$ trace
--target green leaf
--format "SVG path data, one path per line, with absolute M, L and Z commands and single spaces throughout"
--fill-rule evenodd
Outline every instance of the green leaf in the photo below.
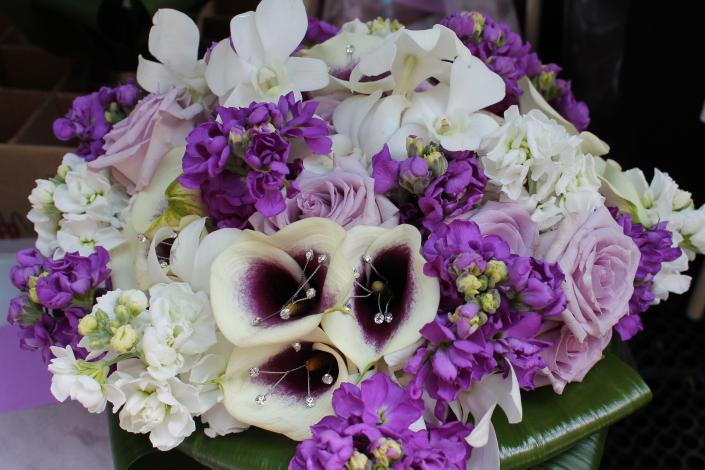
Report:
M 509 424 L 502 411 L 496 412 L 493 420 L 500 447 L 502 470 L 524 469 L 540 464 L 573 447 L 580 441 L 612 424 L 643 406 L 651 399 L 651 392 L 637 372 L 608 351 L 603 358 L 588 374 L 583 382 L 568 385 L 560 397 L 548 386 L 523 394 L 523 419 L 521 423 Z
M 197 432 L 188 438 L 179 446 L 179 450 L 201 463 L 212 469 L 221 470 L 287 470 L 289 462 L 294 455 L 297 443 L 282 435 L 256 428 L 251 428 L 241 433 L 209 439 L 203 432 Z
M 532 470 L 599 470 L 603 453 L 605 441 L 608 433 L 607 429 L 604 429 L 580 441 L 573 447 L 551 459 L 532 468 Z

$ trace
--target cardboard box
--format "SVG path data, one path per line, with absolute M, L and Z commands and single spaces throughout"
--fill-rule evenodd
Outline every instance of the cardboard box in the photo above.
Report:
M 39 48 L 23 46 L 5 45 L 0 47 L 0 87 L 45 90 L 53 90 L 70 71 L 70 63 L 67 59 L 54 55 Z
M 49 92 L 12 89 L 0 89 L 0 142 L 7 142 L 17 135 L 35 112 L 49 99 Z
M 8 144 L 0 144 L 0 239 L 31 238 L 36 236 L 32 223 L 25 217 L 30 208 L 28 197 L 35 184 L 35 179 L 48 178 L 54 176 L 64 154 L 74 149 L 67 147 Z
M 23 144 L 45 146 L 63 146 L 76 147 L 79 142 L 61 142 L 53 135 L 53 122 L 58 118 L 64 115 L 71 105 L 74 99 L 78 95 L 69 93 L 55 93 L 57 94 L 48 95 L 44 102 L 37 106 L 35 110 L 22 127 L 17 131 L 13 137 L 9 139 L 9 143 Z

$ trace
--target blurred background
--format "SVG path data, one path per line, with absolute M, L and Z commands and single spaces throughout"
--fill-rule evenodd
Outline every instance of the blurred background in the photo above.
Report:
M 589 105 L 591 117 L 590 130 L 611 145 L 610 156 L 626 168 L 640 166 L 650 178 L 654 166 L 670 174 L 683 188 L 692 191 L 695 202 L 705 203 L 704 167 L 705 117 L 705 47 L 702 2 L 617 0 L 377 0 L 306 1 L 309 13 L 337 25 L 358 16 L 365 21 L 381 15 L 395 17 L 410 27 L 427 27 L 454 10 L 479 10 L 507 23 L 531 41 L 543 63 L 554 62 L 563 67 L 562 77 L 572 80 L 575 96 Z M 6 276 L 17 248 L 31 244 L 32 226 L 24 216 L 30 208 L 26 199 L 36 179 L 52 175 L 62 155 L 70 149 L 53 137 L 51 123 L 66 111 L 74 97 L 126 78 L 135 70 L 138 54 L 149 55 L 145 47 L 153 13 L 161 7 L 175 8 L 190 14 L 200 26 L 202 50 L 228 35 L 231 16 L 256 8 L 257 0 L 1 0 L 0 5 L 0 289 L 3 309 L 12 293 Z M 603 468 L 705 468 L 705 436 L 701 423 L 705 418 L 705 359 L 701 348 L 704 326 L 685 317 L 689 294 L 655 307 L 644 318 L 646 329 L 631 342 L 631 359 L 655 392 L 652 404 L 612 428 L 605 451 Z M 0 403 L 0 454 L 3 468 L 102 468 L 111 466 L 105 416 L 91 416 L 77 406 L 56 407 L 48 393 L 48 379 L 39 355 L 27 353 L 23 365 L 9 363 L 9 351 L 17 348 L 16 339 L 0 330 L 0 398 L 9 390 L 30 398 L 31 409 L 19 410 L 14 403 Z M 62 455 L 52 454 L 52 461 L 31 451 L 38 439 Z M 697 277 L 701 263 L 693 263 L 691 275 Z M 38 419 L 46 424 L 37 432 Z

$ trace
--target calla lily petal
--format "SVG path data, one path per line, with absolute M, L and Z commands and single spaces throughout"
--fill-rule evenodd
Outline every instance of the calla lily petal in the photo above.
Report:
M 176 238 L 176 234 L 171 228 L 163 227 L 156 231 L 149 245 L 146 255 L 146 259 L 138 256 L 137 263 L 137 284 L 140 289 L 145 290 L 156 284 L 163 283 L 170 283 L 174 281 L 168 275 L 170 270 L 168 265 L 164 268 L 161 266 L 159 257 L 157 255 L 157 251 L 160 244 L 166 240 L 172 239 Z M 167 250 L 167 257 L 171 251 Z M 140 269 L 143 262 L 144 268 Z
M 179 234 L 174 241 L 170 254 L 170 264 L 172 272 L 182 280 L 189 280 L 192 273 L 194 259 L 205 229 L 206 218 L 202 217 L 187 225 Z
M 439 289 L 437 280 L 423 274 L 424 258 L 419 254 L 421 239 L 418 230 L 408 225 L 401 225 L 390 230 L 377 227 L 359 226 L 350 230 L 342 251 L 360 275 L 351 294 L 350 313 L 332 312 L 324 316 L 322 326 L 335 345 L 361 370 L 388 353 L 395 352 L 417 341 L 420 337 L 419 329 L 435 317 L 439 301 Z M 380 294 L 366 295 L 376 280 L 385 285 Z M 378 317 L 380 313 L 387 313 L 389 317 L 380 322 Z M 362 259 L 369 259 L 369 264 Z
M 224 249 L 233 244 L 240 238 L 242 231 L 235 228 L 224 228 L 211 233 L 205 236 L 201 242 L 196 252 L 191 273 L 190 283 L 195 289 L 209 292 L 210 280 L 210 269 L 213 261 Z
M 211 300 L 216 321 L 223 334 L 235 345 L 247 347 L 289 341 L 308 333 L 317 327 L 325 310 L 342 303 L 342 298 L 349 290 L 352 282 L 351 269 L 343 257 L 336 254 L 345 236 L 345 231 L 335 223 L 325 219 L 310 218 L 293 223 L 271 236 L 249 231 L 217 257 L 211 267 Z
M 225 405 L 230 414 L 238 421 L 285 435 L 294 440 L 303 440 L 310 437 L 310 427 L 324 417 L 332 414 L 332 395 L 340 384 L 348 380 L 348 373 L 343 358 L 330 344 L 325 334 L 319 328 L 292 343 L 274 344 L 252 348 L 235 348 L 230 359 L 223 384 Z M 327 360 L 327 368 L 310 371 L 308 386 L 306 368 L 290 372 L 273 391 L 272 383 L 281 378 L 282 374 L 268 374 L 263 371 L 282 372 L 301 365 L 314 356 Z M 329 385 L 321 380 L 324 373 L 332 375 L 333 382 Z M 308 388 L 313 399 L 312 406 L 307 406 Z

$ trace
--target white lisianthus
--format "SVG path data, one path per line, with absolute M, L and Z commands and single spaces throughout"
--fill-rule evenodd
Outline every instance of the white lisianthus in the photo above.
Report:
M 186 370 L 198 359 L 198 355 L 204 352 L 216 343 L 215 324 L 207 294 L 201 291 L 194 293 L 190 286 L 184 283 L 156 284 L 150 290 L 149 325 L 145 328 L 141 346 L 148 372 L 157 380 L 164 380 Z
M 109 376 L 106 386 L 106 393 L 115 413 L 119 409 L 119 420 L 121 428 L 133 433 L 148 434 L 152 445 L 160 450 L 167 451 L 177 446 L 196 429 L 193 417 L 198 407 L 198 392 L 195 386 L 184 383 L 180 379 L 173 377 L 163 381 L 154 379 L 147 371 L 141 360 L 129 359 L 118 363 L 118 370 Z
M 108 370 L 108 367 L 101 362 L 89 362 L 76 359 L 71 346 L 63 348 L 52 346 L 51 350 L 54 356 L 48 368 L 52 374 L 51 393 L 58 401 L 63 402 L 68 398 L 80 402 L 90 413 L 101 413 L 106 407 L 106 398 L 103 388 Z
M 600 185 L 593 157 L 580 151 L 581 137 L 571 135 L 560 125 L 535 109 L 524 115 L 520 115 L 517 107 L 513 106 L 505 112 L 505 122 L 483 145 L 480 152 L 482 165 L 492 185 L 498 187 L 501 200 L 519 202 L 529 211 L 541 230 L 549 230 L 562 220 L 566 214 L 590 211 L 602 206 L 604 199 L 599 191 Z
M 314 58 L 292 56 L 306 34 L 308 21 L 305 7 L 300 0 L 262 0 L 254 11 L 241 14 L 233 18 L 230 24 L 231 37 L 219 42 L 211 52 L 205 75 L 209 87 L 220 98 L 220 102 L 229 107 L 247 106 L 252 102 L 272 102 L 289 92 L 294 92 L 297 99 L 301 99 L 301 92 L 322 89 L 329 84 L 328 70 L 324 62 Z

